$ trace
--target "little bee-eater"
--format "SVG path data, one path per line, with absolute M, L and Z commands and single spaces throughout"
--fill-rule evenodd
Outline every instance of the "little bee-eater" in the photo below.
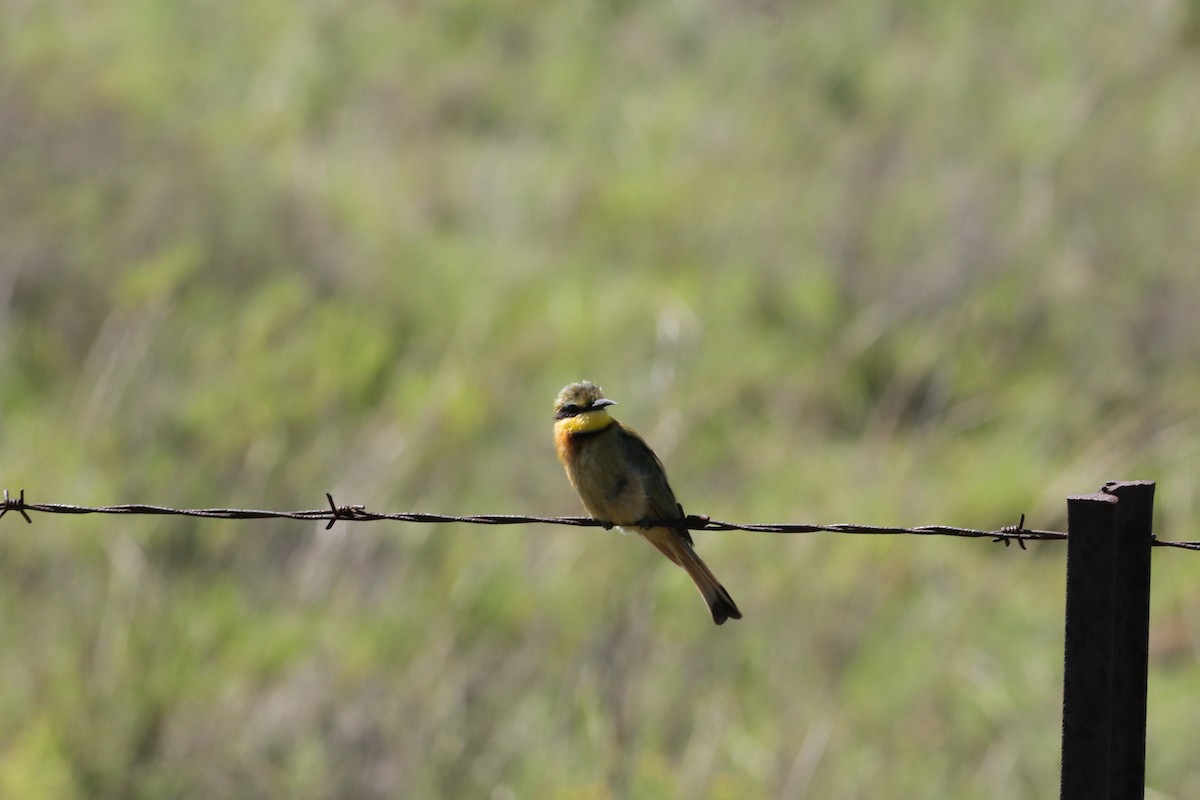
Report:
M 595 519 L 614 524 L 642 536 L 672 561 L 685 569 L 707 603 L 715 623 L 721 625 L 729 618 L 741 619 L 742 615 L 730 595 L 695 552 L 692 537 L 683 523 L 684 513 L 671 488 L 661 461 L 640 436 L 611 417 L 607 409 L 616 403 L 605 398 L 600 387 L 586 381 L 567 385 L 557 397 L 555 405 L 555 437 L 557 454 L 588 513 Z M 676 520 L 681 524 L 642 528 L 641 522 Z

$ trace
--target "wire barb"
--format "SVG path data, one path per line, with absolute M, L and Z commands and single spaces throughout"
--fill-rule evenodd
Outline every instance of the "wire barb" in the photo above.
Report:
M 324 529 L 329 531 L 337 520 L 341 520 L 354 521 L 359 519 L 359 514 L 364 511 L 364 506 L 360 505 L 337 506 L 334 501 L 331 493 L 326 492 L 326 497 L 329 504 L 332 515 Z
M 1001 529 L 1001 533 L 1009 535 L 1002 535 L 992 539 L 993 543 L 1003 542 L 1006 548 L 1009 547 L 1014 538 L 1010 534 L 1016 534 L 1024 532 L 1025 514 L 1022 512 L 1018 523 L 1014 526 L 1006 526 Z M 1015 538 L 1019 546 L 1022 551 L 1027 549 L 1024 538 Z
M 24 489 L 19 490 L 19 497 L 15 499 L 10 497 L 9 491 L 6 488 L 3 492 L 3 503 L 0 509 L 0 519 L 10 510 L 14 510 L 24 518 L 27 523 L 32 524 L 32 520 L 26 512 L 25 507 Z

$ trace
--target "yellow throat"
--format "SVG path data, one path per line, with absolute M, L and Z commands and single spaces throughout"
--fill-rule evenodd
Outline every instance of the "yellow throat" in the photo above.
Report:
M 608 413 L 606 408 L 602 407 L 597 409 L 586 411 L 579 414 L 561 419 L 556 422 L 557 428 L 569 435 L 588 433 L 598 431 L 606 427 L 614 421 Z

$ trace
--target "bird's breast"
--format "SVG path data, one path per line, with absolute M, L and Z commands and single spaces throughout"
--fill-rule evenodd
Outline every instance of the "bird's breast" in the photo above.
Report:
M 570 479 L 588 512 L 595 518 L 619 524 L 631 524 L 646 518 L 648 502 L 641 474 L 626 458 L 615 437 L 603 435 L 566 442 L 564 463 Z

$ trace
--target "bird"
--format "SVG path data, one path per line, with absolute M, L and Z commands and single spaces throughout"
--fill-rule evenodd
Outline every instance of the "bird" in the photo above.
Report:
M 636 532 L 689 574 L 709 607 L 714 623 L 721 626 L 729 619 L 742 619 L 742 614 L 730 595 L 695 551 L 693 540 L 684 522 L 685 515 L 671 488 L 662 462 L 640 435 L 611 416 L 608 409 L 617 403 L 605 397 L 602 388 L 588 381 L 568 384 L 558 395 L 554 405 L 554 427 L 556 450 L 568 478 L 590 516 L 610 526 L 615 525 L 627 532 Z M 680 523 L 645 527 L 642 523 L 676 520 Z

